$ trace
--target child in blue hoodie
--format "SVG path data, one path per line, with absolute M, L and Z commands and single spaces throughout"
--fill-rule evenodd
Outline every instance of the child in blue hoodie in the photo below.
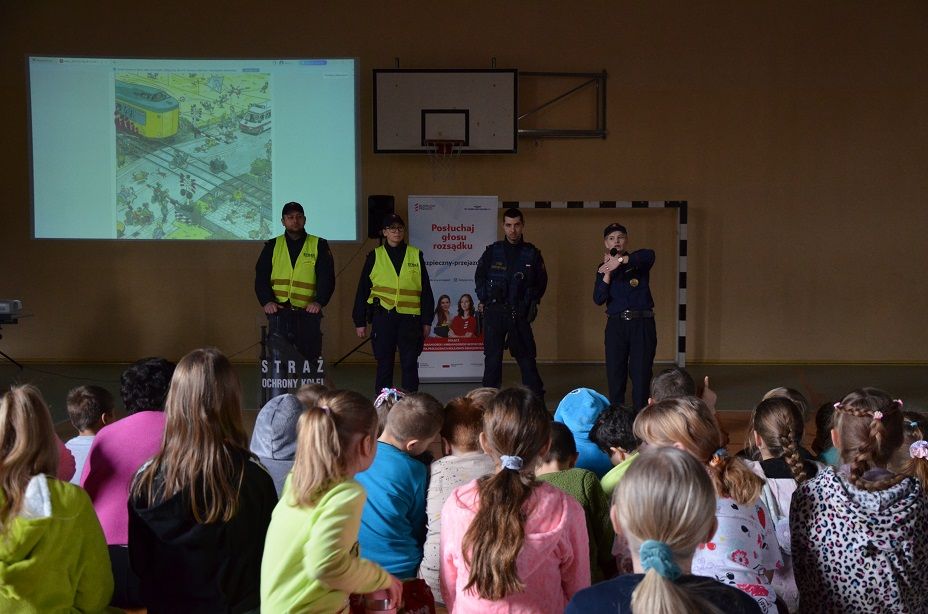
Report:
M 412 393 L 397 401 L 387 414 L 385 429 L 378 439 L 376 456 L 368 469 L 357 474 L 355 478 L 365 489 L 367 498 L 362 515 L 358 539 L 363 557 L 379 564 L 396 577 L 403 579 L 415 577 L 423 555 L 423 545 L 426 534 L 426 498 L 428 470 L 425 464 L 415 458 L 425 452 L 438 434 L 443 423 L 443 408 L 437 400 L 425 393 Z
M 592 471 L 601 479 L 613 466 L 609 456 L 604 453 L 596 444 L 592 442 L 589 435 L 599 416 L 609 405 L 608 399 L 600 393 L 588 388 L 578 388 L 567 394 L 560 402 L 554 416 L 555 421 L 563 423 L 570 429 L 574 436 L 579 456 L 576 463 L 576 467 Z

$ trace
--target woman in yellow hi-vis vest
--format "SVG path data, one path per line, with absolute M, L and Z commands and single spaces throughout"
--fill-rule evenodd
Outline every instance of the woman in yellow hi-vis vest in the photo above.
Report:
M 410 392 L 418 390 L 418 357 L 422 350 L 424 338 L 429 334 L 434 308 L 434 299 L 426 267 L 420 249 L 405 244 L 405 224 L 400 216 L 391 214 L 384 217 L 382 232 L 387 242 L 369 253 L 360 277 L 352 316 L 358 336 L 362 338 L 367 334 L 367 324 L 371 323 L 371 340 L 377 364 L 375 391 L 393 386 L 394 357 L 398 348 L 402 373 L 402 388 Z

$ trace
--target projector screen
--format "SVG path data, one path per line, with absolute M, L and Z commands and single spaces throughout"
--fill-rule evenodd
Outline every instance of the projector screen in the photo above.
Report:
M 331 240 L 356 240 L 358 227 L 357 80 L 354 59 L 194 60 L 28 57 L 30 92 L 33 213 L 34 238 L 154 240 L 265 240 L 281 233 L 281 208 L 288 201 L 302 202 L 307 216 L 307 231 Z

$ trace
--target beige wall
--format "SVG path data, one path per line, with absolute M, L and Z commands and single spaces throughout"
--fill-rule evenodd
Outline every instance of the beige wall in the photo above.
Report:
M 32 317 L 5 329 L 1 348 L 23 360 L 126 361 L 148 353 L 177 357 L 196 345 L 215 344 L 232 354 L 256 342 L 261 317 L 250 286 L 259 244 L 143 244 L 30 240 L 25 53 L 119 56 L 351 56 L 361 58 L 362 195 L 392 192 L 402 204 L 408 194 L 496 194 L 505 200 L 688 200 L 690 204 L 689 359 L 699 361 L 926 361 L 928 291 L 920 274 L 928 252 L 923 235 L 928 225 L 928 114 L 928 4 L 921 2 L 489 2 L 203 2 L 5 2 L 0 5 L 0 59 L 5 86 L 0 106 L 4 126 L 0 179 L 4 188 L 0 232 L 0 298 L 21 297 Z M 519 155 L 460 159 L 452 179 L 436 181 L 425 158 L 371 154 L 371 68 L 392 67 L 396 56 L 406 68 L 489 67 L 492 56 L 500 67 L 550 71 L 609 71 L 607 140 L 521 142 Z M 600 360 L 602 317 L 590 302 L 592 267 L 599 251 L 603 213 L 529 211 L 527 236 L 542 248 L 554 281 L 538 322 L 541 358 L 548 360 Z M 348 313 L 363 257 L 349 261 L 359 244 L 342 244 L 335 247 L 337 268 L 345 267 L 325 321 L 327 354 L 337 356 L 355 343 Z M 634 244 L 656 246 L 660 275 L 672 276 L 673 247 L 661 222 L 620 214 L 630 225 Z M 662 336 L 659 357 L 672 358 L 672 278 L 657 281 Z

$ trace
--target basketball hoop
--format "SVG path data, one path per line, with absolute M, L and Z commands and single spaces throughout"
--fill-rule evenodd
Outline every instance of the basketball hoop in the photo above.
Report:
M 447 179 L 453 176 L 454 162 L 460 155 L 465 141 L 450 139 L 425 140 L 426 148 L 432 165 L 433 175 L 433 179 L 437 180 L 442 179 Z

